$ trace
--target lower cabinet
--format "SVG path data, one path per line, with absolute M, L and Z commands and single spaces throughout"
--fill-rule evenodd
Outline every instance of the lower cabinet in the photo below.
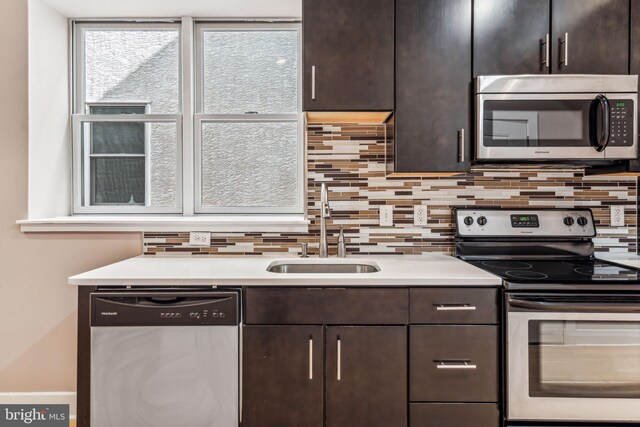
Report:
M 499 409 L 497 404 L 467 403 L 412 403 L 410 406 L 410 416 L 411 418 L 410 427 L 443 427 L 447 426 L 464 427 L 497 427 L 501 425 Z
M 248 427 L 308 427 L 323 426 L 324 408 L 323 402 L 324 390 L 323 376 L 324 330 L 323 326 L 244 326 L 243 331 L 243 353 L 242 376 L 243 380 L 242 425 Z
M 329 427 L 401 427 L 407 425 L 407 330 L 405 326 L 268 326 L 257 325 L 244 327 L 243 339 L 243 427 L 321 427 L 325 425 Z

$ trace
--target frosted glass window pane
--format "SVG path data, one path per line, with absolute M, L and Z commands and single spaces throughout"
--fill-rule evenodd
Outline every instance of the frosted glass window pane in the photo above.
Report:
M 297 94 L 298 52 L 298 31 L 205 31 L 203 37 L 204 112 L 212 114 L 242 114 L 247 112 L 270 113 L 296 113 L 298 109 Z
M 179 206 L 178 191 L 179 163 L 176 123 L 124 122 L 84 122 L 82 126 L 83 148 L 91 150 L 92 138 L 95 133 L 92 128 L 98 127 L 106 129 L 110 127 L 119 131 L 126 129 L 126 125 L 135 125 L 136 137 L 143 129 L 142 142 L 135 140 L 135 147 L 142 145 L 144 151 L 136 152 L 124 150 L 92 152 L 86 153 L 90 161 L 84 167 L 89 169 L 89 181 L 83 184 L 89 187 L 90 200 L 85 201 L 85 206 L 96 205 L 141 205 L 155 207 L 172 207 Z M 126 137 L 111 145 L 115 147 L 123 146 L 127 139 Z
M 149 103 L 149 114 L 176 114 L 180 112 L 179 34 L 178 30 L 136 30 L 118 29 L 112 30 L 84 29 L 84 64 L 85 102 L 142 102 Z
M 235 122 L 231 123 L 213 122 L 204 122 L 201 129 L 202 147 L 202 205 L 211 207 L 295 207 L 298 201 L 297 190 L 298 156 L 297 122 Z

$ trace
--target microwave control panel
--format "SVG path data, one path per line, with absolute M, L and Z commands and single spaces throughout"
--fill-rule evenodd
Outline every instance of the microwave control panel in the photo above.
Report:
M 614 146 L 631 146 L 633 142 L 634 103 L 631 99 L 626 99 L 624 100 L 610 100 L 610 141 L 609 145 Z

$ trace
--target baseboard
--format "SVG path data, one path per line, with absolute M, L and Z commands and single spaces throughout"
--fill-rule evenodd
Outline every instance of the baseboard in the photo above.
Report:
M 0 404 L 69 404 L 70 417 L 72 420 L 76 418 L 76 392 L 0 392 Z

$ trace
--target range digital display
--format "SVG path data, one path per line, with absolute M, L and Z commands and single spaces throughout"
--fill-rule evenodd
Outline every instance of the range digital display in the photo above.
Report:
M 539 228 L 539 220 L 538 215 L 531 215 L 523 214 L 521 215 L 511 215 L 511 221 L 512 227 L 517 228 Z

